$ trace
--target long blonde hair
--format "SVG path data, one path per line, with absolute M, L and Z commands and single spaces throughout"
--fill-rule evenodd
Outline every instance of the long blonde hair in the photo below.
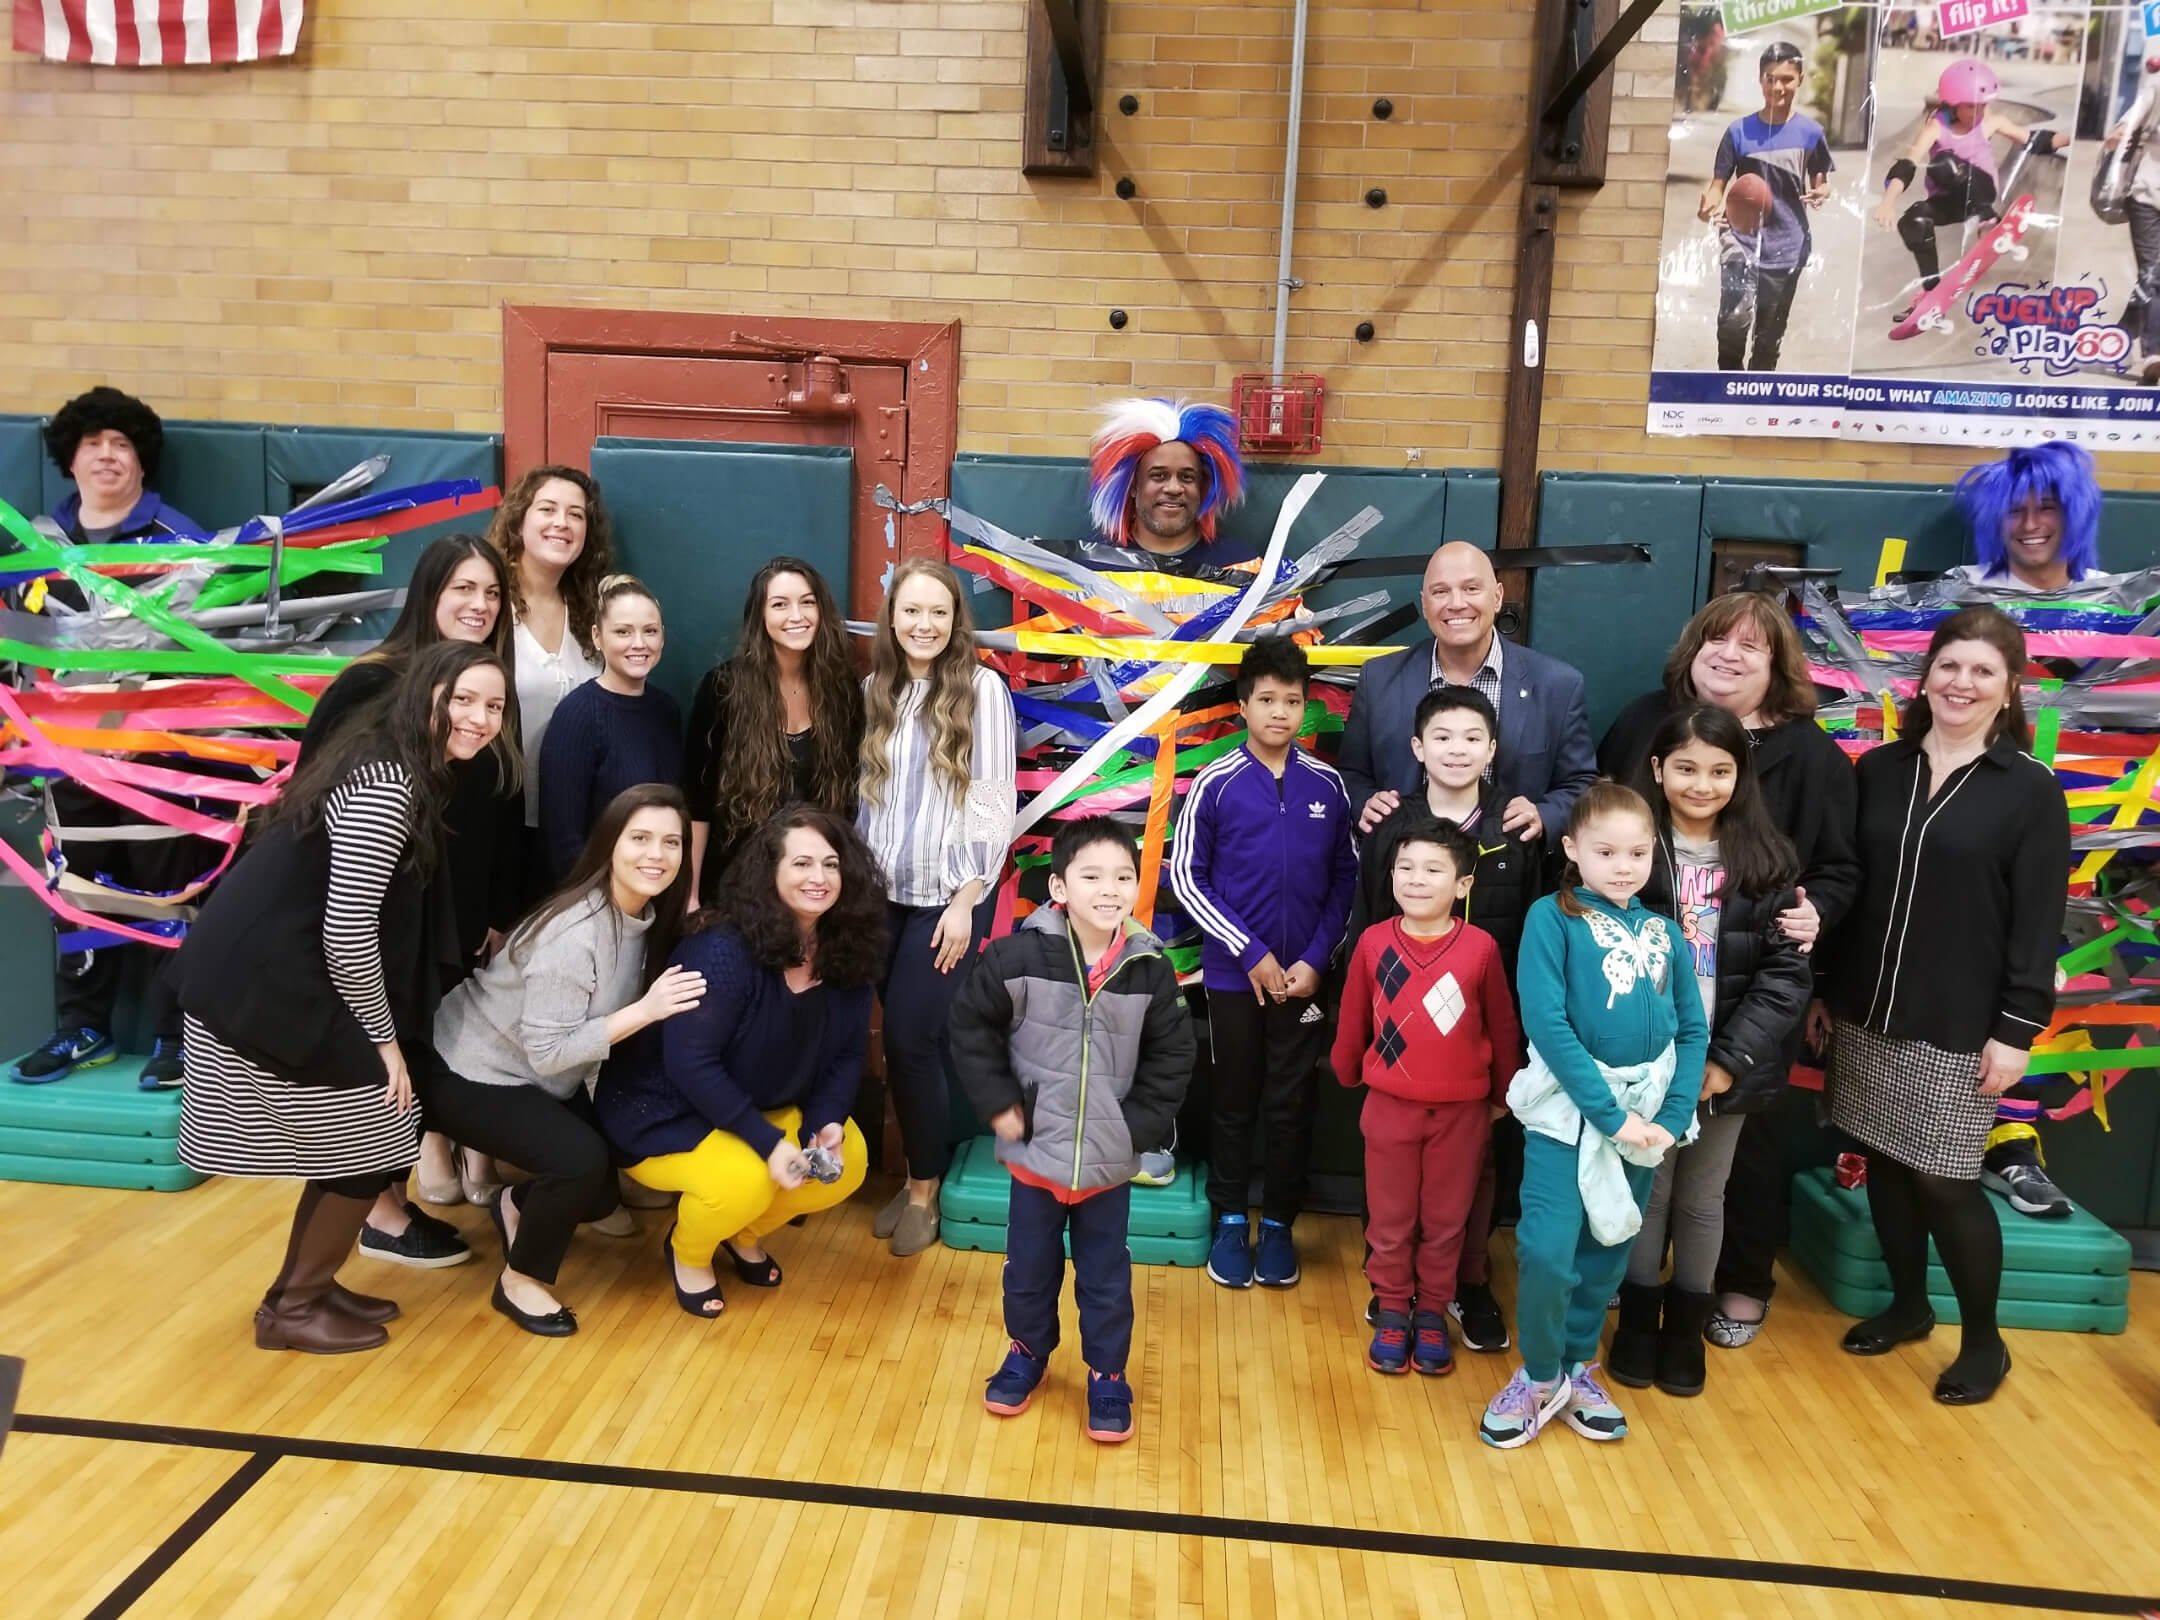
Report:
M 933 663 L 922 716 L 930 737 L 931 772 L 946 783 L 956 807 L 965 800 L 973 769 L 974 677 L 979 665 L 971 618 L 958 574 L 942 561 L 917 557 L 902 562 L 895 571 L 876 621 L 871 673 L 866 690 L 860 797 L 869 804 L 880 804 L 893 771 L 889 750 L 898 720 L 898 702 L 911 677 L 893 627 L 894 604 L 902 584 L 918 576 L 928 576 L 946 589 L 953 603 L 952 636 Z

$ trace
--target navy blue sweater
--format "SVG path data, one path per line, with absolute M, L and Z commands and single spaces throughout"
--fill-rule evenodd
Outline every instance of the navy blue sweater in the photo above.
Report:
M 872 989 L 820 985 L 799 994 L 790 990 L 782 973 L 758 965 L 735 934 L 716 928 L 689 935 L 676 947 L 671 962 L 702 974 L 707 987 L 699 1006 L 640 1032 L 619 1046 L 599 1079 L 594 1103 L 608 1140 L 630 1161 L 694 1150 L 713 1130 L 730 1133 L 767 1158 L 783 1134 L 761 1116 L 767 1111 L 793 1106 L 802 1112 L 802 1140 L 845 1118 L 859 1087 L 870 1025 Z
M 637 698 L 616 694 L 594 680 L 576 687 L 560 702 L 545 732 L 540 759 L 540 829 L 551 872 L 559 880 L 574 865 L 592 827 L 611 800 L 624 789 L 649 783 L 677 784 L 681 776 L 683 723 L 674 698 L 650 684 Z

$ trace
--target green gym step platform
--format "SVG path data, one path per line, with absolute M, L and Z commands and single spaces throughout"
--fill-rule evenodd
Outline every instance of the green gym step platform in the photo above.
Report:
M 1205 1165 L 1181 1162 L 1176 1180 L 1167 1187 L 1133 1187 L 1128 1246 L 1137 1264 L 1200 1267 L 1206 1263 L 1212 1220 L 1205 1192 Z M 980 1136 L 959 1147 L 940 1192 L 941 1238 L 948 1247 L 1000 1253 L 1005 1252 L 1010 1176 L 996 1160 L 993 1140 Z
M 179 1090 L 143 1091 L 138 1085 L 144 1057 L 130 1054 L 101 1067 L 80 1070 L 58 1081 L 33 1086 L 0 1078 L 0 1179 L 65 1185 L 167 1191 L 185 1190 L 208 1179 L 178 1163 L 177 1149 L 180 1106 Z
M 1992 1195 L 1989 1199 L 2003 1230 L 2004 1270 L 1998 1315 L 2003 1326 L 2041 1330 L 2122 1333 L 2128 1324 L 2129 1241 L 2080 1208 L 2061 1220 L 2022 1216 Z M 1841 1189 L 1828 1169 L 1804 1171 L 1794 1178 L 1790 1251 L 1793 1262 L 1810 1277 L 1838 1309 L 1858 1318 L 1873 1315 L 1889 1306 L 1892 1292 L 1864 1190 Z M 1932 1246 L 1927 1286 L 1938 1320 L 1952 1324 L 1959 1320 L 1956 1302 Z

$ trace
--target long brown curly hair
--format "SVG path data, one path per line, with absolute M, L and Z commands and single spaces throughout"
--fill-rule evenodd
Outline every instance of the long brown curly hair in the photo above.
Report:
M 562 575 L 558 588 L 566 607 L 568 633 L 580 648 L 590 649 L 597 620 L 600 582 L 615 569 L 611 526 L 598 483 L 585 471 L 564 465 L 546 465 L 527 471 L 505 496 L 490 525 L 487 538 L 504 560 L 508 576 L 509 603 L 520 621 L 528 611 L 518 568 L 525 548 L 521 530 L 540 489 L 553 479 L 571 483 L 583 493 L 586 510 L 586 534 L 583 549 Z
M 887 890 L 874 857 L 851 822 L 815 805 L 793 804 L 760 825 L 729 866 L 715 905 L 695 914 L 688 927 L 691 934 L 715 927 L 735 934 L 758 965 L 778 973 L 805 960 L 805 952 L 799 926 L 777 891 L 777 877 L 789 831 L 809 829 L 830 844 L 840 860 L 840 896 L 816 924 L 813 947 L 815 971 L 823 982 L 848 988 L 873 982 L 884 967 L 887 953 Z
M 973 769 L 974 677 L 979 665 L 971 617 L 957 573 L 943 562 L 917 556 L 898 565 L 877 618 L 872 653 L 872 671 L 865 691 L 865 726 L 862 750 L 861 799 L 873 804 L 881 803 L 893 769 L 889 751 L 898 722 L 898 701 L 910 680 L 909 666 L 894 629 L 894 605 L 902 586 L 913 577 L 928 576 L 946 589 L 953 603 L 952 636 L 932 665 L 922 717 L 929 733 L 931 773 L 944 781 L 956 806 L 964 802 Z
M 809 563 L 787 555 L 774 557 L 756 573 L 746 593 L 737 648 L 719 669 L 720 704 L 716 706 L 711 740 L 719 757 L 715 837 L 725 844 L 763 823 L 795 795 L 776 650 L 763 622 L 766 601 L 777 577 L 793 574 L 806 581 L 814 598 L 819 622 L 802 662 L 812 728 L 813 802 L 847 817 L 854 815 L 864 708 L 862 690 L 852 668 L 842 613 L 825 578 Z

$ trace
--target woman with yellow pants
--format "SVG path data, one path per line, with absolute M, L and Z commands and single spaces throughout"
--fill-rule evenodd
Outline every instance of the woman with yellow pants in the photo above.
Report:
M 594 1102 L 603 1128 L 638 1183 L 680 1195 L 668 1256 L 669 1276 L 682 1310 L 704 1319 L 719 1315 L 724 1303 L 714 1267 L 724 1248 L 739 1279 L 754 1287 L 777 1287 L 783 1275 L 762 1240 L 790 1220 L 843 1203 L 863 1183 L 866 1141 L 846 1113 L 858 1090 L 869 1031 L 873 978 L 884 961 L 885 890 L 866 847 L 851 825 L 828 812 L 799 804 L 782 810 L 754 835 L 730 869 L 715 906 L 699 914 L 672 961 L 704 976 L 707 992 L 697 1008 L 633 1036 L 603 1074 Z

